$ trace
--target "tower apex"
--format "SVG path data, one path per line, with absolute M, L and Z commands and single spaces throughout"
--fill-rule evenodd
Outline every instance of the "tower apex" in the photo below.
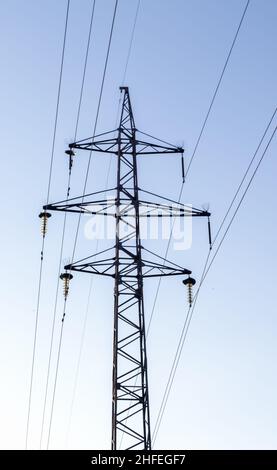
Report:
M 125 86 L 120 86 L 119 88 L 122 93 L 122 91 L 129 92 L 129 87 Z

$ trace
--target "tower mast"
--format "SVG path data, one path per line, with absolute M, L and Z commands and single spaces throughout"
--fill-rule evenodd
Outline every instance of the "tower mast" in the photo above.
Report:
M 129 433 L 135 440 L 135 446 L 139 440 L 145 449 L 151 449 L 151 440 L 146 348 L 142 264 L 140 230 L 137 165 L 136 130 L 128 88 L 122 87 L 124 94 L 120 122 L 118 132 L 118 152 L 117 175 L 116 220 L 115 273 L 113 367 L 113 395 L 112 418 L 112 449 L 117 449 L 118 444 L 117 439 L 118 431 Z M 132 205 L 134 213 L 134 224 L 126 237 L 121 227 L 125 223 L 121 215 L 122 202 L 124 207 Z M 125 154 L 126 144 L 123 140 L 127 137 L 129 141 L 127 149 L 131 148 L 131 154 Z M 128 273 L 130 268 L 132 271 L 135 264 L 134 277 L 129 278 Z M 130 427 L 131 418 L 137 421 L 136 427 Z
M 145 326 L 143 284 L 144 278 L 179 275 L 190 275 L 191 271 L 160 257 L 141 245 L 140 220 L 144 217 L 209 217 L 210 213 L 163 198 L 159 201 L 145 200 L 139 196 L 147 194 L 156 197 L 153 193 L 141 189 L 138 184 L 137 160 L 140 155 L 161 154 L 183 154 L 183 149 L 154 138 L 150 141 L 144 141 L 145 134 L 136 129 L 128 87 L 120 87 L 123 97 L 120 122 L 116 138 L 113 131 L 69 144 L 69 153 L 75 149 L 114 154 L 117 159 L 117 182 L 114 188 L 43 206 L 46 211 L 64 211 L 74 213 L 86 213 L 114 217 L 116 226 L 115 246 L 84 259 L 65 266 L 66 271 L 76 271 L 105 276 L 109 276 L 114 279 L 114 314 L 113 347 L 112 400 L 112 449 L 117 450 L 122 442 L 127 450 L 136 449 L 151 450 L 150 416 Z M 113 202 L 105 197 L 110 191 L 115 195 Z

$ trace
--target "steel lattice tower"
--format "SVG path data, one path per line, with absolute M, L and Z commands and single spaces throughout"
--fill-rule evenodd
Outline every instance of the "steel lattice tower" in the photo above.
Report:
M 144 306 L 143 279 L 150 277 L 181 275 L 190 275 L 191 271 L 183 268 L 160 257 L 142 246 L 140 232 L 140 218 L 145 217 L 161 217 L 210 216 L 208 212 L 192 208 L 165 198 L 160 202 L 141 199 L 141 194 L 156 196 L 155 194 L 142 190 L 138 184 L 137 159 L 140 155 L 183 153 L 183 148 L 174 146 L 157 139 L 147 142 L 140 137 L 145 135 L 136 129 L 128 87 L 120 87 L 123 97 L 120 121 L 116 138 L 112 131 L 70 144 L 68 153 L 72 158 L 73 148 L 114 154 L 117 159 L 117 183 L 115 188 L 94 193 L 44 206 L 44 210 L 50 210 L 94 214 L 114 217 L 116 226 L 115 245 L 111 248 L 64 267 L 69 271 L 77 271 L 112 277 L 114 281 L 114 308 L 112 406 L 112 450 L 118 449 L 122 438 L 127 449 L 138 449 L 151 450 L 150 418 Z M 115 195 L 114 199 L 100 198 L 110 192 Z

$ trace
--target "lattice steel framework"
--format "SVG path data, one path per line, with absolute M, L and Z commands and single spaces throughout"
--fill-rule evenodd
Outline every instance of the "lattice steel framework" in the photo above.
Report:
M 189 207 L 162 197 L 161 202 L 147 201 L 139 196 L 144 195 L 158 196 L 140 189 L 138 183 L 137 160 L 139 155 L 183 153 L 183 149 L 154 138 L 150 141 L 143 140 L 144 134 L 136 129 L 128 88 L 122 86 L 123 98 L 119 128 L 117 130 L 117 136 L 113 138 L 114 131 L 102 134 L 70 144 L 69 149 L 82 149 L 97 152 L 113 153 L 117 159 L 117 184 L 115 188 L 48 205 L 43 208 L 49 210 L 96 214 L 114 217 L 116 222 L 115 245 L 111 248 L 79 261 L 67 265 L 64 269 L 112 277 L 114 281 L 114 315 L 113 360 L 112 423 L 112 450 L 119 449 L 121 441 L 128 449 L 138 449 L 151 450 L 150 418 L 145 325 L 143 286 L 143 279 L 149 277 L 180 275 L 188 275 L 192 272 L 162 258 L 142 246 L 140 234 L 140 217 L 161 217 L 210 216 L 208 212 Z M 115 192 L 114 200 L 103 198 L 103 194 Z

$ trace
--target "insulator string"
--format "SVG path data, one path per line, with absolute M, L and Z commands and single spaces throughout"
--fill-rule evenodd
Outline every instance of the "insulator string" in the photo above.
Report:
M 181 156 L 181 160 L 182 176 L 182 183 L 185 183 L 185 175 L 184 160 L 184 155 L 182 152 Z

